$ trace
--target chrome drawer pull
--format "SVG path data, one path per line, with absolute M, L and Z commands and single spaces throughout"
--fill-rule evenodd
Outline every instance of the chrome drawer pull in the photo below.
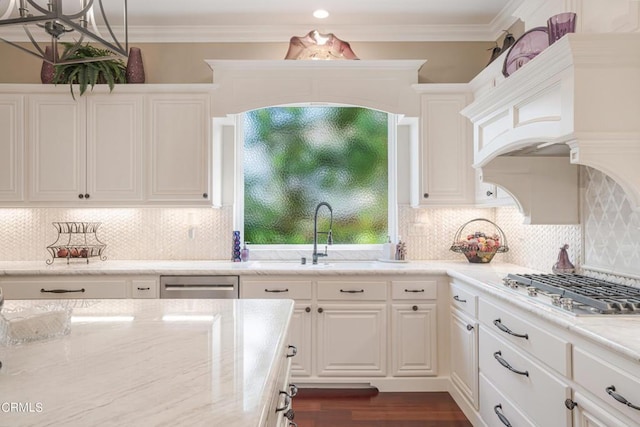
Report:
M 58 294 L 67 293 L 84 293 L 85 289 L 83 288 L 75 290 L 59 289 L 54 289 L 48 290 L 43 288 L 39 291 L 42 293 L 54 293 Z
M 265 289 L 265 292 L 272 293 L 285 293 L 289 291 L 288 288 L 284 288 L 286 289 Z
M 508 427 L 512 427 L 512 426 L 509 421 L 506 417 L 502 412 L 502 406 L 503 405 L 499 404 L 495 406 L 494 407 L 494 411 L 495 413 L 503 424 Z
M 617 401 L 629 407 L 640 411 L 640 407 L 633 404 L 621 395 L 615 392 L 615 386 L 611 385 L 613 386 L 610 386 L 605 389 L 607 393 Z
M 466 299 L 462 299 L 457 295 L 453 296 L 453 298 L 454 300 L 462 303 L 466 303 L 467 301 Z
M 289 349 L 291 350 L 291 353 L 288 353 L 286 357 L 289 358 L 293 357 L 297 355 L 297 347 L 293 345 L 289 345 L 288 348 Z
M 523 338 L 528 340 L 528 334 L 521 334 L 515 333 L 503 324 L 502 325 L 501 320 L 500 318 L 493 320 L 493 324 L 501 331 L 511 335 L 519 338 Z
M 343 293 L 352 293 L 350 294 L 359 293 L 364 293 L 364 289 L 356 290 L 346 290 L 340 289 L 340 292 Z
M 505 359 L 501 357 L 501 351 L 496 351 L 494 354 L 494 358 L 504 367 L 517 374 L 522 375 L 529 377 L 529 375 L 528 371 L 521 371 L 517 370 L 510 365 Z
M 409 293 L 424 293 L 425 291 L 424 289 L 416 290 L 405 289 L 404 292 Z

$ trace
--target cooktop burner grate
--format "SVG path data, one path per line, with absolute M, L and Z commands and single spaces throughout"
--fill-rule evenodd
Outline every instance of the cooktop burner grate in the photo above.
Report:
M 558 295 L 562 298 L 569 298 L 578 303 L 583 304 L 601 313 L 618 313 L 629 312 L 640 313 L 640 288 L 622 285 L 581 275 L 565 274 L 509 274 L 507 279 L 528 287 L 532 287 L 553 294 Z

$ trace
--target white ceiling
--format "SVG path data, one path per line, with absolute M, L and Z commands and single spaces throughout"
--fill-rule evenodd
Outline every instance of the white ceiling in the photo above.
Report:
M 128 0 L 130 41 L 287 41 L 293 35 L 301 36 L 314 29 L 324 32 L 332 32 L 349 41 L 417 41 L 440 40 L 495 40 L 503 30 L 515 22 L 512 13 L 524 0 L 274 0 L 229 0 L 225 1 L 197 0 L 178 1 L 160 0 Z M 313 17 L 312 12 L 319 7 L 330 11 L 330 16 L 322 20 Z M 119 1 L 105 0 L 105 4 Z
M 334 33 L 345 41 L 492 41 L 515 22 L 514 12 L 525 0 L 223 0 L 127 0 L 129 42 L 287 42 L 293 36 L 302 36 L 315 29 L 323 33 Z M 126 0 L 102 0 L 111 24 L 123 31 L 123 6 Z M 26 38 L 20 26 L 2 26 L 0 36 L 16 41 Z M 64 9 L 69 13 L 79 7 L 79 0 L 62 0 Z M 312 11 L 322 7 L 330 12 L 330 16 L 323 20 L 312 17 Z M 6 6 L 7 0 L 0 0 L 0 9 Z M 39 4 L 46 4 L 46 0 L 34 0 Z

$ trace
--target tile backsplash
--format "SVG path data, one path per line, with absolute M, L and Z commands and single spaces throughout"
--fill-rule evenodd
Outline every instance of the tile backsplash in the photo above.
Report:
M 640 278 L 640 213 L 633 211 L 621 187 L 609 177 L 593 169 L 584 167 L 581 174 L 581 209 L 582 225 L 524 225 L 522 216 L 515 207 L 473 208 L 426 208 L 416 209 L 406 206 L 399 207 L 399 235 L 407 242 L 408 258 L 415 260 L 464 260 L 463 255 L 449 250 L 457 230 L 464 223 L 475 218 L 486 218 L 498 224 L 505 233 L 509 249 L 507 253 L 496 255 L 495 261 L 509 262 L 544 271 L 550 271 L 563 244 L 569 244 L 569 259 L 588 274 L 604 277 L 616 276 Z M 230 206 L 219 209 L 197 208 L 73 208 L 24 208 L 0 209 L 0 260 L 8 261 L 31 260 L 47 260 L 46 246 L 56 241 L 57 233 L 51 223 L 58 221 L 90 221 L 103 223 L 96 234 L 107 246 L 105 253 L 109 260 L 228 260 L 230 252 L 230 238 L 233 225 L 233 211 Z

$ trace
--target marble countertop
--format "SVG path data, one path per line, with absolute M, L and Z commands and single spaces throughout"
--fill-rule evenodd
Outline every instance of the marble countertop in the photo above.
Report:
M 572 331 L 587 339 L 615 351 L 636 362 L 640 362 L 640 315 L 618 316 L 573 316 L 551 309 L 509 292 L 502 284 L 502 279 L 509 273 L 537 273 L 541 272 L 517 265 L 493 261 L 489 264 L 472 264 L 463 259 L 459 261 L 411 261 L 404 263 L 396 263 L 376 261 L 330 261 L 314 265 L 301 265 L 299 261 L 268 260 L 239 263 L 224 261 L 93 261 L 88 264 L 80 262 L 65 263 L 60 261 L 50 266 L 41 261 L 9 262 L 0 262 L 0 287 L 3 275 L 19 276 L 34 275 L 103 275 L 114 274 L 137 275 L 161 275 L 165 274 L 184 275 L 292 275 L 332 276 L 346 275 L 379 276 L 449 275 L 474 284 L 497 298 L 540 316 L 561 327 Z
M 1 426 L 82 425 L 191 426 L 195 425 L 260 426 L 266 416 L 279 365 L 287 346 L 285 342 L 294 302 L 286 300 L 65 300 L 56 302 L 73 308 L 70 335 L 14 346 L 0 346 L 0 402 L 4 405 L 0 417 Z M 5 301 L 4 311 L 52 301 Z M 11 403 L 22 404 L 23 411 L 5 409 Z

